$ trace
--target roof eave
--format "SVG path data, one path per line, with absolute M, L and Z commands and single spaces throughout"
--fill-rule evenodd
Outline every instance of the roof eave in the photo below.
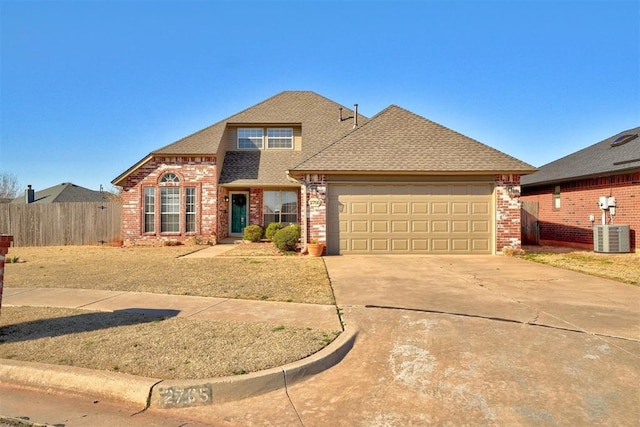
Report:
M 524 187 L 530 187 L 556 184 L 564 182 L 569 182 L 587 179 L 607 177 L 613 176 L 625 173 L 634 172 L 640 171 L 640 166 L 634 166 L 628 168 L 605 172 L 594 173 L 576 176 L 562 177 L 534 182 L 521 185 Z
M 484 170 L 462 171 L 423 171 L 415 170 L 411 171 L 367 170 L 332 170 L 310 169 L 292 169 L 288 171 L 291 174 L 321 174 L 330 175 L 334 174 L 347 175 L 386 175 L 384 176 L 401 175 L 444 176 L 472 176 L 485 175 L 508 174 L 514 174 L 523 175 L 533 173 L 537 169 L 529 170 Z
M 154 157 L 153 152 L 142 159 L 124 172 L 113 180 L 112 179 L 111 183 L 116 186 L 121 186 L 120 184 L 132 173 L 139 168 L 148 162 Z

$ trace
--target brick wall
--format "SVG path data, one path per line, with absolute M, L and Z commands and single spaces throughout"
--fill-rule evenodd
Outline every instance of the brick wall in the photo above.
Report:
M 521 206 L 520 199 L 517 195 L 520 191 L 520 175 L 495 175 L 496 210 L 496 251 L 500 252 L 505 248 L 520 248 L 522 243 L 521 238 Z M 512 194 L 509 193 L 509 188 L 512 188 Z
M 215 241 L 217 226 L 217 188 L 216 161 L 214 157 L 156 157 L 140 167 L 127 177 L 123 185 L 122 200 L 123 205 L 122 224 L 122 237 L 126 245 L 146 242 L 155 242 L 165 240 L 183 240 L 196 237 Z M 180 181 L 178 185 L 181 189 L 181 233 L 160 233 L 160 187 L 164 185 L 175 185 L 160 183 L 161 177 L 168 172 L 173 172 L 179 177 Z M 184 233 L 184 190 L 187 186 L 196 188 L 197 205 L 196 210 L 196 233 Z M 156 187 L 156 225 L 154 233 L 144 233 L 144 216 L 143 212 L 145 187 Z
M 598 206 L 599 196 L 616 197 L 616 214 L 613 218 L 613 224 L 630 225 L 631 235 L 630 245 L 632 249 L 638 248 L 640 227 L 640 172 L 627 174 L 580 180 L 560 184 L 560 209 L 555 209 L 554 204 L 554 197 L 555 185 L 528 187 L 524 189 L 522 200 L 538 202 L 538 218 L 541 243 L 581 247 L 588 249 L 593 249 L 593 229 L 589 216 L 593 215 L 595 224 L 602 224 L 602 212 Z M 611 218 L 607 214 L 606 223 L 611 223 Z
M 308 174 L 304 176 L 305 189 L 307 194 L 307 200 L 312 199 L 318 199 L 322 200 L 321 206 L 307 206 L 307 232 L 308 240 L 317 239 L 318 243 L 326 243 L 327 236 L 326 227 L 327 220 L 326 203 L 326 175 L 318 174 Z

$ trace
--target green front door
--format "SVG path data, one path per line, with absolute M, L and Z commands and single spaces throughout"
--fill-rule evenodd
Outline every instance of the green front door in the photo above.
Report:
M 242 234 L 244 229 L 247 224 L 247 196 L 244 194 L 231 194 L 231 234 Z

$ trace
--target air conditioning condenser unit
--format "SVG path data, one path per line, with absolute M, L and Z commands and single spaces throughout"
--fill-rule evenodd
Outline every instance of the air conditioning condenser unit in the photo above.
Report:
M 620 225 L 608 224 L 606 225 L 594 225 L 593 230 L 594 251 L 604 253 L 626 253 L 630 252 L 630 225 Z

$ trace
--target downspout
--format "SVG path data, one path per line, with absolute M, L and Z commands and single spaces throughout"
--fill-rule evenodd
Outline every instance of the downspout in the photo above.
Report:
M 302 181 L 292 177 L 289 173 L 289 170 L 286 171 L 286 176 L 289 181 L 297 183 L 301 186 L 301 208 L 302 224 L 301 229 L 302 245 L 301 254 L 307 252 L 308 239 L 307 232 L 308 234 L 307 225 L 307 197 L 306 184 Z

